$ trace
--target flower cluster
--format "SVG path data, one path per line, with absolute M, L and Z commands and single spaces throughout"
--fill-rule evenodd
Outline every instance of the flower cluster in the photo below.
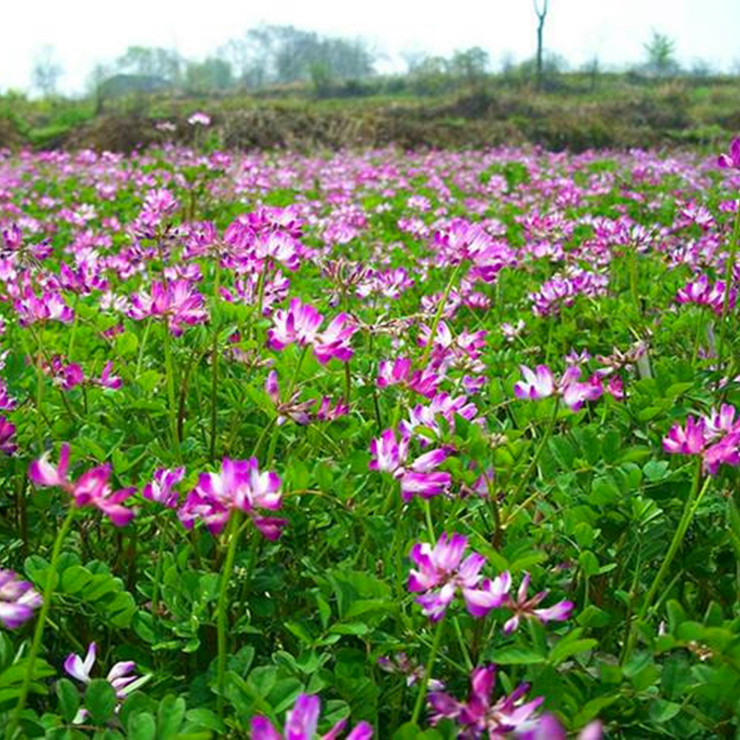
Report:
M 675 299 L 677 303 L 683 304 L 692 303 L 707 306 L 720 316 L 723 312 L 726 283 L 721 281 L 711 284 L 707 276 L 703 274 L 697 280 L 689 282 L 677 292 Z M 728 307 L 734 308 L 737 297 L 737 290 L 733 286 L 728 293 Z
M 139 688 L 150 679 L 150 675 L 138 676 L 133 673 L 136 667 L 134 661 L 121 661 L 114 664 L 108 673 L 105 679 L 114 689 L 118 703 L 116 707 L 116 713 L 121 703 L 131 693 Z M 68 655 L 64 663 L 64 669 L 67 674 L 86 685 L 92 681 L 91 673 L 96 660 L 97 649 L 96 642 L 91 642 L 84 659 L 73 653 Z M 83 722 L 88 712 L 84 709 L 80 709 L 73 721 L 76 725 Z
M 268 330 L 268 347 L 280 351 L 290 344 L 295 343 L 302 347 L 312 346 L 317 360 L 322 364 L 326 364 L 330 359 L 335 358 L 346 363 L 354 354 L 350 344 L 352 337 L 357 330 L 346 313 L 340 313 L 332 320 L 323 332 L 318 331 L 325 318 L 312 305 L 302 303 L 299 299 L 293 298 L 288 308 L 275 311 L 273 318 L 273 327 Z
M 402 431 L 399 437 L 394 429 L 385 429 L 380 437 L 372 440 L 370 446 L 372 458 L 368 469 L 392 473 L 393 477 L 400 480 L 401 493 L 404 500 L 408 502 L 415 494 L 427 499 L 440 494 L 448 488 L 451 482 L 451 477 L 449 473 L 435 470 L 447 459 L 447 452 L 442 449 L 431 450 L 419 456 L 412 462 L 408 463 L 410 435 Z
M 149 293 L 142 290 L 131 297 L 131 307 L 128 312 L 129 317 L 137 320 L 141 320 L 151 317 L 161 317 L 165 319 L 172 334 L 178 336 L 182 334 L 186 326 L 191 326 L 208 321 L 208 313 L 204 306 L 204 298 L 192 285 L 188 280 L 182 279 L 165 284 L 158 282 L 153 282 Z
M 522 617 L 533 619 L 542 623 L 567 620 L 574 605 L 568 601 L 562 601 L 548 608 L 537 608 L 547 595 L 547 590 L 527 599 L 530 577 L 526 573 L 515 599 L 509 595 L 512 583 L 511 575 L 506 570 L 494 579 L 481 579 L 480 572 L 486 561 L 482 555 L 473 552 L 462 560 L 468 544 L 466 536 L 458 534 L 448 536 L 445 532 L 433 547 L 427 543 L 418 543 L 413 546 L 409 556 L 416 566 L 410 573 L 408 587 L 412 593 L 420 593 L 416 600 L 422 607 L 424 615 L 435 621 L 441 619 L 457 594 L 461 593 L 470 614 L 475 617 L 484 617 L 494 608 L 504 608 L 513 613 L 504 626 L 504 632 L 509 635 L 518 628 Z
M 564 403 L 573 411 L 578 411 L 585 402 L 596 400 L 603 395 L 604 390 L 601 378 L 597 375 L 592 376 L 586 383 L 581 381 L 581 371 L 579 367 L 571 365 L 566 369 L 560 379 L 556 380 L 554 374 L 548 366 L 544 365 L 537 366 L 534 371 L 523 364 L 520 368 L 524 379 L 514 385 L 515 396 L 520 399 L 537 400 L 556 395 L 562 398 Z
M 223 458 L 221 473 L 202 473 L 195 488 L 190 492 L 178 515 L 185 527 L 191 528 L 197 519 L 203 521 L 211 533 L 219 535 L 235 510 L 245 512 L 263 536 L 271 540 L 279 538 L 283 527 L 287 524 L 286 520 L 267 515 L 262 511 L 276 511 L 282 507 L 281 480 L 273 471 L 260 472 L 256 457 L 243 461 Z
M 135 492 L 136 488 L 126 488 L 113 492 L 109 483 L 111 468 L 109 464 L 98 466 L 86 472 L 74 483 L 67 476 L 69 464 L 70 448 L 69 444 L 65 443 L 61 446 L 58 465 L 54 466 L 48 460 L 48 454 L 30 464 L 29 476 L 34 484 L 44 487 L 59 487 L 71 494 L 75 507 L 94 506 L 110 519 L 115 526 L 122 527 L 129 523 L 134 516 L 134 512 L 124 507 L 121 503 Z
M 698 419 L 692 416 L 687 417 L 685 427 L 675 423 L 663 440 L 663 449 L 670 454 L 701 455 L 704 470 L 712 475 L 716 475 L 720 466 L 724 464 L 736 467 L 740 464 L 740 419 L 736 418 L 737 410 L 729 404 L 723 404 L 719 411 L 712 409 L 709 414 L 702 415 Z
M 476 667 L 470 675 L 470 691 L 467 701 L 461 702 L 445 692 L 431 691 L 428 697 L 430 708 L 430 723 L 435 726 L 445 719 L 452 719 L 462 730 L 458 736 L 467 740 L 482 738 L 497 740 L 512 736 L 524 740 L 565 740 L 566 733 L 555 717 L 550 713 L 540 714 L 538 710 L 544 701 L 544 697 L 538 697 L 525 703 L 524 698 L 529 690 L 529 684 L 522 683 L 508 695 L 495 699 L 494 690 L 497 669 L 494 664 Z M 577 740 L 601 740 L 602 728 L 600 721 L 595 721 L 582 730 Z
M 291 710 L 287 714 L 283 733 L 276 729 L 273 723 L 264 716 L 254 716 L 251 721 L 251 740 L 315 740 L 320 712 L 320 699 L 317 695 L 300 694 Z M 359 722 L 347 736 L 345 740 L 369 740 L 373 734 L 371 726 L 365 722 Z M 340 720 L 325 734 L 321 736 L 322 740 L 335 740 L 346 726 L 347 720 Z
M 0 569 L 0 621 L 7 629 L 15 629 L 33 617 L 33 610 L 41 606 L 42 598 L 33 588 L 31 583 L 23 580 L 19 580 L 17 576 L 13 571 Z

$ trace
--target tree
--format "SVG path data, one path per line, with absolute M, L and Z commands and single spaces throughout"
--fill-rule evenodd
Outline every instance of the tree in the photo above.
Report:
M 538 91 L 542 89 L 543 71 L 543 33 L 545 21 L 548 9 L 548 0 L 533 0 L 535 12 L 538 20 L 537 29 L 536 73 L 536 87 Z
M 666 35 L 660 33 L 653 29 L 651 40 L 644 45 L 648 60 L 646 67 L 648 71 L 662 77 L 675 73 L 678 69 L 678 64 L 674 58 L 675 46 L 675 42 Z
M 53 47 L 49 45 L 43 47 L 36 56 L 32 70 L 32 79 L 33 87 L 37 88 L 41 93 L 43 97 L 47 98 L 56 94 L 58 81 L 63 74 L 63 69 L 61 65 L 58 61 Z
M 226 60 L 213 57 L 209 57 L 203 63 L 193 62 L 187 63 L 185 76 L 187 90 L 192 93 L 206 93 L 225 90 L 232 86 L 233 78 L 231 64 Z
M 171 83 L 179 82 L 183 61 L 177 51 L 156 47 L 131 46 L 116 62 L 119 71 L 143 77 L 156 77 Z
M 489 64 L 489 55 L 485 50 L 479 47 L 473 47 L 466 50 L 454 52 L 451 62 L 451 67 L 454 74 L 460 78 L 471 87 L 476 88 L 485 77 Z

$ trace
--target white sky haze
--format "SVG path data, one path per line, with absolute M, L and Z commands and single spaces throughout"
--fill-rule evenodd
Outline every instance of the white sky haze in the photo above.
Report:
M 52 45 L 65 71 L 59 86 L 65 92 L 82 92 L 91 69 L 98 62 L 112 62 L 131 45 L 158 46 L 175 49 L 187 58 L 202 59 L 230 39 L 240 37 L 246 30 L 262 23 L 285 25 L 350 38 L 363 37 L 387 57 L 378 67 L 387 71 L 404 69 L 403 51 L 425 51 L 446 56 L 457 50 L 479 45 L 487 51 L 495 68 L 507 52 L 518 62 L 534 54 L 536 20 L 531 0 L 457 0 L 450 2 L 423 0 L 376 0 L 354 3 L 338 0 L 271 0 L 266 3 L 228 0 L 191 1 L 185 0 L 127 0 L 123 2 L 83 0 L 37 0 L 33 2 L 4 1 L 0 7 L 0 90 L 30 88 L 33 59 L 45 45 Z M 740 0 L 551 0 L 545 30 L 545 48 L 563 57 L 575 68 L 597 56 L 603 67 L 623 67 L 644 61 L 643 44 L 650 39 L 652 28 L 675 40 L 677 60 L 689 67 L 700 58 L 716 69 L 728 71 L 740 62 Z

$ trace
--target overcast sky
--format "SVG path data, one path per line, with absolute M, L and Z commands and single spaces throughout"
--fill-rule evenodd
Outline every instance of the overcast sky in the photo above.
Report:
M 175 49 L 188 58 L 202 59 L 230 38 L 240 37 L 245 30 L 263 23 L 291 25 L 329 35 L 365 38 L 388 56 L 381 68 L 403 70 L 403 51 L 425 51 L 446 56 L 455 50 L 478 46 L 487 50 L 495 67 L 508 52 L 519 62 L 533 54 L 536 21 L 531 0 L 455 0 L 451 2 L 424 0 L 376 0 L 354 3 L 338 0 L 270 0 L 266 2 L 243 0 L 210 0 L 196 3 L 185 0 L 39 0 L 31 1 L 5 0 L 0 7 L 0 90 L 30 88 L 32 60 L 45 45 L 52 45 L 65 71 L 59 86 L 66 92 L 82 92 L 93 64 L 114 60 L 130 45 L 160 46 Z M 653 29 L 675 40 L 677 59 L 687 67 L 700 59 L 721 70 L 729 70 L 740 61 L 740 0 L 551 0 L 545 31 L 545 49 L 563 56 L 574 68 L 597 56 L 603 66 L 623 66 L 644 61 L 644 46 Z

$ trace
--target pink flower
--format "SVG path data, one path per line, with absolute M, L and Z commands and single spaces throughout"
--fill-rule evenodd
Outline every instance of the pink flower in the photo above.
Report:
M 135 492 L 136 488 L 126 488 L 113 492 L 108 482 L 111 471 L 110 465 L 106 464 L 92 469 L 83 474 L 76 483 L 72 483 L 67 476 L 70 449 L 69 444 L 65 443 L 61 446 L 59 463 L 56 467 L 49 463 L 47 454 L 30 464 L 29 477 L 35 485 L 46 487 L 60 487 L 72 496 L 74 505 L 78 507 L 94 506 L 110 519 L 115 526 L 122 527 L 129 523 L 134 516 L 134 512 L 124 507 L 121 503 Z
M 17 451 L 18 446 L 13 439 L 16 431 L 15 425 L 8 421 L 5 416 L 0 415 L 0 451 L 7 455 L 13 455 Z
M 317 335 L 314 344 L 314 353 L 318 361 L 322 364 L 326 364 L 330 359 L 335 358 L 342 362 L 346 362 L 350 360 L 354 353 L 350 345 L 351 338 L 356 333 L 357 329 L 346 313 L 340 313 L 333 319 L 325 330 Z
M 522 699 L 530 687 L 527 683 L 522 684 L 508 696 L 504 696 L 494 703 L 492 697 L 495 682 L 496 666 L 488 665 L 474 669 L 470 678 L 471 688 L 467 702 L 460 702 L 453 697 L 443 692 L 430 692 L 428 700 L 432 710 L 430 722 L 434 726 L 444 719 L 452 719 L 463 729 L 459 737 L 474 738 L 488 737 L 497 740 L 512 736 L 521 737 L 539 737 L 535 734 L 527 735 L 539 727 L 545 718 L 535 714 L 544 700 L 544 696 L 522 704 Z M 555 736 L 542 734 L 542 740 L 553 740 Z
M 211 119 L 209 115 L 203 112 L 196 112 L 191 115 L 188 119 L 188 123 L 192 126 L 202 126 L 206 127 L 210 125 Z
M 273 318 L 273 327 L 268 330 L 268 346 L 275 350 L 280 351 L 292 343 L 297 343 L 301 346 L 312 344 L 324 317 L 313 307 L 307 304 L 303 304 L 299 299 L 293 298 L 287 311 L 283 309 L 275 311 Z
M 279 732 L 270 720 L 262 716 L 256 716 L 252 719 L 250 727 L 252 740 L 308 740 L 315 740 L 320 712 L 320 700 L 318 696 L 305 694 L 300 694 L 297 698 L 293 708 L 287 714 L 283 733 Z M 368 740 L 372 737 L 373 731 L 369 724 L 361 721 L 347 736 L 346 740 Z M 321 736 L 321 740 L 335 740 L 346 726 L 346 720 L 341 720 L 333 726 L 329 732 Z
M 687 455 L 700 454 L 703 450 L 706 442 L 705 437 L 705 425 L 702 419 L 698 420 L 688 415 L 685 427 L 675 424 L 663 440 L 663 449 L 670 454 L 680 454 Z
M 179 495 L 177 491 L 173 490 L 174 486 L 181 482 L 185 474 L 185 467 L 180 467 L 173 470 L 162 468 L 158 469 L 154 474 L 154 480 L 146 485 L 142 491 L 142 496 L 147 499 L 161 504 L 170 508 L 177 508 Z
M 0 623 L 8 629 L 15 629 L 33 617 L 33 610 L 41 606 L 42 598 L 32 587 L 30 582 L 19 580 L 13 571 L 0 569 Z
M 541 592 L 530 598 L 526 598 L 530 581 L 530 575 L 525 573 L 515 599 L 508 595 L 502 605 L 513 612 L 513 616 L 504 624 L 504 634 L 510 634 L 518 628 L 522 617 L 532 618 L 544 624 L 550 621 L 563 621 L 568 619 L 574 606 L 572 602 L 564 600 L 548 608 L 537 608 L 547 595 L 547 591 Z
M 312 306 L 294 298 L 287 310 L 281 309 L 274 312 L 273 319 L 273 327 L 268 330 L 268 347 L 280 351 L 290 344 L 296 343 L 300 346 L 312 346 L 317 360 L 322 364 L 326 364 L 332 357 L 346 363 L 354 354 L 349 342 L 358 329 L 347 314 L 341 313 L 334 318 L 323 332 L 318 331 L 325 318 Z
M 235 461 L 224 457 L 221 473 L 202 473 L 196 486 L 189 494 L 178 515 L 186 528 L 191 528 L 196 519 L 202 519 L 212 534 L 218 534 L 223 530 L 233 511 L 238 509 L 247 513 L 263 536 L 271 540 L 278 539 L 287 520 L 264 515 L 261 510 L 274 511 L 282 506 L 281 480 L 275 473 L 268 471 L 260 472 L 256 457 L 245 461 Z
M 418 568 L 410 571 L 408 586 L 409 592 L 422 594 L 415 599 L 423 608 L 422 613 L 433 621 L 441 620 L 457 592 L 461 591 L 471 613 L 477 609 L 475 596 L 469 601 L 480 580 L 480 571 L 485 563 L 485 557 L 473 551 L 463 562 L 462 558 L 467 546 L 467 538 L 459 533 L 448 536 L 445 532 L 433 548 L 427 543 L 418 543 L 413 546 L 409 556 Z
M 555 391 L 555 384 L 554 377 L 551 370 L 546 365 L 538 365 L 534 371 L 523 365 L 519 367 L 525 380 L 517 382 L 514 386 L 514 393 L 517 398 L 522 399 L 537 400 L 551 396 Z
M 185 326 L 192 326 L 199 323 L 205 323 L 209 318 L 208 313 L 204 306 L 204 298 L 186 279 L 172 281 L 166 285 L 158 282 L 152 283 L 150 295 L 142 291 L 131 296 L 131 308 L 128 313 L 129 317 L 138 321 L 153 316 L 160 316 L 166 319 L 170 330 L 173 335 L 178 336 L 183 333 Z
M 717 163 L 720 168 L 729 168 L 740 169 L 740 138 L 735 137 L 732 141 L 729 149 L 729 153 L 723 153 L 719 155 Z
M 442 448 L 428 451 L 409 464 L 407 462 L 409 451 L 409 436 L 402 432 L 399 441 L 395 430 L 387 429 L 382 432 L 381 437 L 372 440 L 370 446 L 372 459 L 369 464 L 369 469 L 392 473 L 395 478 L 399 479 L 402 497 L 407 501 L 415 495 L 429 498 L 443 493 L 452 481 L 450 473 L 434 470 L 446 460 L 447 454 Z

